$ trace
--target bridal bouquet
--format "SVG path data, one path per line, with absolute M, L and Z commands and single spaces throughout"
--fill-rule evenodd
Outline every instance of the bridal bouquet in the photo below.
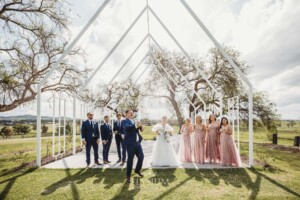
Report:
M 170 138 L 171 132 L 169 131 L 164 131 L 164 139 L 166 142 L 170 142 L 169 136 Z

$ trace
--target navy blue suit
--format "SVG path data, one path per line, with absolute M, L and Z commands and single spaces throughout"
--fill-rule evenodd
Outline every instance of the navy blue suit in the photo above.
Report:
M 99 128 L 98 123 L 92 121 L 92 123 L 91 124 L 89 120 L 87 120 L 83 122 L 81 128 L 81 136 L 86 142 L 86 161 L 89 166 L 90 162 L 90 153 L 91 147 L 93 147 L 94 153 L 94 158 L 95 162 L 98 162 L 98 147 L 97 140 L 100 139 Z
M 133 165 L 133 161 L 134 155 L 136 155 L 138 159 L 135 169 L 136 172 L 140 172 L 140 171 L 142 167 L 144 157 L 143 150 L 140 143 L 143 139 L 141 135 L 139 133 L 139 129 L 136 128 L 134 123 L 129 119 L 127 119 L 122 121 L 121 127 L 121 131 L 125 138 L 124 139 L 128 156 L 127 163 L 127 177 L 130 177 L 131 175 Z
M 119 122 L 118 120 L 114 122 L 114 126 L 113 130 L 115 133 L 115 138 L 117 149 L 119 160 L 122 160 L 124 163 L 126 159 L 126 149 L 122 136 L 121 129 L 121 125 L 122 121 L 120 120 Z M 122 148 L 122 155 L 121 152 L 121 146 Z
M 113 135 L 112 134 L 112 129 L 110 124 L 109 124 L 103 123 L 105 124 L 102 124 L 100 129 L 101 131 L 101 136 L 103 147 L 103 153 L 102 151 L 103 157 L 103 161 L 108 161 L 109 150 L 111 145 Z M 107 142 L 105 145 L 103 142 L 103 140 L 106 140 Z

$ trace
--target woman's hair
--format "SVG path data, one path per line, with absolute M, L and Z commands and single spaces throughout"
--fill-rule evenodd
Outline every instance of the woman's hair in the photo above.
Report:
M 201 116 L 197 115 L 199 116 L 196 116 L 195 122 L 197 125 L 197 119 L 198 117 L 201 121 L 199 122 L 202 122 L 203 121 Z
M 226 117 L 222 117 L 220 125 L 220 128 L 218 129 L 221 129 L 223 125 L 223 119 L 225 119 L 227 124 L 229 124 L 228 119 Z
M 190 121 L 192 120 L 188 117 L 189 118 L 186 118 L 185 123 L 186 125 L 187 121 L 192 122 Z
M 212 122 L 211 119 L 212 116 L 216 116 L 213 114 L 212 113 L 209 117 L 209 124 Z
M 167 121 L 167 116 L 162 116 L 161 120 L 162 119 L 166 119 Z

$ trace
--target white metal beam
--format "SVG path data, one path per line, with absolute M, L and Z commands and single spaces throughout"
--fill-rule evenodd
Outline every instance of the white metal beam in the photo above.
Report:
M 167 81 L 165 77 L 159 72 L 157 68 L 155 68 L 158 75 L 162 78 L 166 85 L 167 85 L 174 95 L 176 95 L 176 93 Z M 195 109 L 196 109 L 195 106 L 190 100 L 186 94 L 185 97 L 194 108 Z M 159 62 L 161 65 L 160 61 Z
M 135 68 L 127 78 L 127 80 L 129 80 L 140 66 L 148 55 L 147 53 L 141 60 Z M 104 109 L 106 109 L 108 106 L 111 100 L 105 105 Z M 134 85 L 133 83 L 133 85 L 127 90 L 131 90 L 131 89 Z
M 105 91 L 111 83 L 112 83 L 122 70 L 128 63 L 131 59 L 136 53 L 145 41 L 147 39 L 148 35 L 146 35 L 137 46 L 133 51 L 131 54 L 126 60 L 121 67 L 115 74 L 102 90 L 103 91 Z M 97 101 L 101 98 L 101 95 L 99 95 L 98 98 L 96 98 L 92 104 L 92 110 L 94 107 L 96 106 L 94 106 Z
M 117 104 L 114 108 L 113 110 L 117 108 L 122 101 L 124 100 L 131 90 L 136 84 L 138 81 L 143 75 L 147 70 L 148 69 L 150 68 L 146 67 L 138 77 L 133 84 L 125 93 L 123 97 Z M 108 105 L 105 106 L 105 107 L 106 108 Z M 147 54 L 146 55 L 147 57 Z
M 74 95 L 73 100 L 73 127 L 72 136 L 73 134 L 72 141 L 73 145 L 72 146 L 72 154 L 75 155 L 76 153 L 76 98 Z
M 152 8 L 148 6 L 149 10 L 153 15 L 159 23 L 171 38 L 174 42 L 184 54 L 189 60 L 195 68 L 197 71 L 204 79 L 213 90 L 218 96 L 222 96 L 222 95 L 212 84 L 206 76 L 204 72 L 201 72 L 200 68 L 194 63 L 190 56 L 178 41 L 158 16 L 152 9 Z
M 81 88 L 79 92 L 79 93 L 84 90 L 89 83 L 93 78 L 95 75 L 102 67 L 110 56 L 115 50 L 124 39 L 137 22 L 141 17 L 144 13 L 146 11 L 147 7 L 145 7 L 139 14 L 131 24 L 128 28 L 123 34 L 121 37 L 116 43 L 106 56 L 95 70 L 91 76 L 87 78 L 85 84 Z
M 162 48 L 151 34 L 149 36 L 155 44 L 160 50 L 171 64 L 174 69 L 175 67 L 175 69 L 184 80 L 187 84 L 191 84 L 190 83 L 187 79 L 181 72 L 178 68 L 174 63 L 164 51 Z M 193 92 L 202 103 L 203 103 L 204 107 L 206 107 L 206 104 L 199 94 L 194 89 L 193 87 Z M 194 103 L 193 105 L 194 109 L 195 109 Z M 157 60 L 156 57 L 155 59 Z
M 178 84 L 173 78 L 170 74 L 165 68 L 159 60 L 151 53 L 152 57 L 159 63 L 159 65 L 169 77 L 176 86 L 180 86 Z M 187 95 L 185 95 L 187 99 L 189 99 Z M 192 104 L 194 108 L 195 108 L 194 104 Z M 202 101 L 203 101 L 201 98 L 199 99 Z M 189 102 L 191 102 L 190 99 Z M 204 102 L 203 102 L 204 104 L 206 103 Z

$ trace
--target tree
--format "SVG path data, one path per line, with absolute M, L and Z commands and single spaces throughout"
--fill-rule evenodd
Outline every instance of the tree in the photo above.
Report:
M 223 94 L 223 100 L 227 102 L 227 99 L 236 96 L 240 96 L 240 118 L 246 121 L 248 120 L 248 103 L 247 90 L 238 75 L 228 62 L 216 48 L 213 48 L 208 51 L 207 55 L 202 58 L 193 57 L 191 62 L 182 53 L 163 51 L 153 49 L 155 59 L 150 56 L 148 62 L 152 67 L 148 81 L 143 91 L 147 91 L 149 96 L 160 98 L 164 98 L 168 100 L 176 115 L 179 126 L 183 122 L 182 106 L 188 103 L 190 113 L 194 111 L 194 107 L 185 100 L 181 100 L 181 103 L 172 92 L 173 89 L 178 96 L 188 96 L 193 104 L 200 109 L 204 110 L 204 105 L 197 97 L 197 96 L 192 89 L 196 91 L 206 103 L 207 105 L 211 104 L 220 109 L 220 103 L 216 93 L 208 84 L 203 77 L 196 71 L 196 66 L 203 72 L 217 90 L 218 92 Z M 255 92 L 253 97 L 254 107 L 253 106 L 254 115 L 257 116 L 256 120 L 264 125 L 268 130 L 273 131 L 276 129 L 276 122 L 279 117 L 276 113 L 275 104 L 269 100 L 267 94 L 263 92 Z M 240 53 L 236 50 L 226 46 L 224 49 L 244 74 L 247 74 L 251 68 L 245 62 L 240 60 Z M 176 65 L 181 73 L 188 79 L 188 84 L 173 67 L 170 60 Z M 163 85 L 164 82 L 161 77 L 157 74 L 157 69 L 161 75 L 165 77 L 172 90 L 169 87 Z M 160 66 L 156 59 L 160 61 L 170 75 L 169 77 L 164 70 Z M 227 103 L 223 103 L 223 113 L 227 115 Z M 174 84 L 171 77 L 175 80 L 178 85 Z M 156 89 L 160 87 L 160 91 Z
M 135 112 L 137 112 L 138 108 L 139 100 L 139 96 L 143 94 L 140 93 L 140 87 L 138 84 L 134 85 L 134 83 L 130 78 L 129 80 L 118 82 L 116 82 L 110 85 L 101 85 L 99 86 L 99 90 L 100 92 L 94 96 L 92 95 L 88 95 L 83 98 L 84 99 L 89 99 L 90 103 L 96 101 L 94 106 L 101 108 L 107 106 L 107 108 L 115 112 L 116 113 L 124 111 L 130 109 L 134 111 Z M 128 95 L 124 98 L 124 96 L 127 91 Z
M 149 77 L 146 85 L 145 83 L 142 91 L 145 91 L 145 96 L 150 96 L 156 98 L 164 98 L 168 100 L 173 111 L 177 119 L 179 125 L 183 124 L 183 119 L 184 119 L 182 114 L 183 110 L 183 99 L 178 98 L 178 96 L 182 95 L 186 90 L 186 94 L 187 93 L 191 92 L 189 85 L 182 79 L 178 72 L 174 69 L 169 61 L 166 57 L 166 53 L 170 57 L 173 62 L 180 66 L 181 73 L 184 75 L 189 76 L 194 72 L 193 67 L 182 63 L 187 61 L 181 54 L 168 52 L 168 53 L 153 49 L 154 55 L 160 62 L 168 72 L 170 75 L 169 77 L 165 72 L 160 66 L 159 62 L 151 57 L 148 59 L 148 64 L 152 66 Z M 165 84 L 164 85 L 164 81 L 158 73 L 165 77 L 167 82 L 170 87 Z M 174 91 L 180 95 L 173 94 L 173 91 Z M 172 79 L 174 79 L 177 84 L 174 83 Z
M 4 139 L 8 139 L 9 136 L 13 135 L 13 129 L 11 127 L 5 126 L 1 129 L 0 133 Z
M 17 123 L 19 124 L 15 124 L 13 127 L 14 133 L 15 131 L 18 135 L 21 134 L 24 136 L 26 134 L 30 132 L 30 126 L 27 124 L 23 124 Z
M 32 126 L 32 130 L 36 130 L 37 126 L 38 125 L 34 124 Z
M 72 131 L 72 128 L 70 124 L 66 124 L 65 128 L 66 134 L 66 135 L 70 135 Z M 60 130 L 61 136 L 64 132 L 64 129 L 63 124 L 60 128 Z M 59 128 L 56 128 L 56 133 L 60 132 L 59 131 Z
M 67 2 L 64 0 L 42 0 L 38 1 L 34 0 L 2 0 L 0 3 L 0 25 L 1 27 L 0 38 L 6 40 L 0 44 L 0 113 L 11 110 L 22 104 L 32 101 L 36 98 L 36 86 L 54 64 L 67 47 L 70 36 L 67 26 L 69 22 L 68 12 L 65 10 Z M 78 89 L 86 75 L 85 70 L 79 70 L 76 61 L 84 56 L 84 52 L 78 47 L 70 52 L 65 60 L 63 60 L 60 66 L 40 90 L 43 92 L 51 91 L 58 92 L 64 91 L 68 93 L 74 93 Z
M 45 135 L 46 135 L 48 130 L 48 126 L 46 126 L 45 124 L 41 127 L 42 131 L 42 134 Z
M 296 123 L 294 120 L 290 120 L 288 123 L 288 127 L 291 127 L 293 129 L 296 124 Z

